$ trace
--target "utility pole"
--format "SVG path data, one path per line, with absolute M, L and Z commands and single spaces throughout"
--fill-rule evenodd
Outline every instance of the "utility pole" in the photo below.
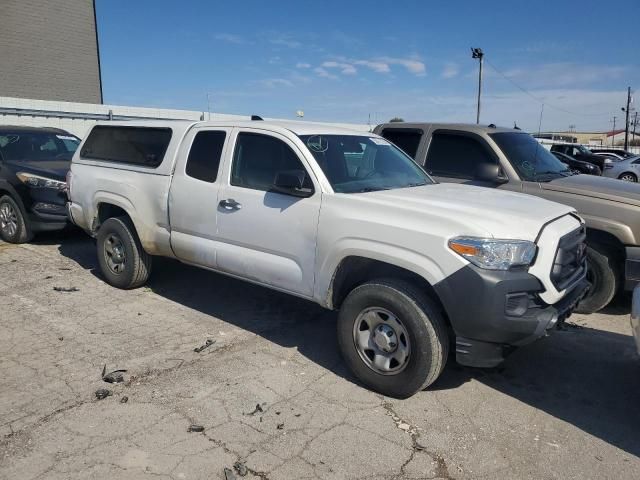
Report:
M 541 131 L 541 127 L 543 115 L 544 107 L 544 103 L 542 103 L 540 115 L 538 131 L 538 135 L 540 135 Z
M 631 87 L 628 87 L 628 94 L 626 106 L 626 111 L 625 109 L 626 115 L 625 132 L 624 149 L 626 150 L 628 149 L 628 145 L 629 123 L 629 114 L 631 99 Z
M 207 93 L 207 104 L 208 118 L 209 122 L 211 120 L 211 116 L 210 99 L 210 93 Z
M 480 122 L 481 100 L 482 82 L 482 78 L 483 60 L 484 54 L 481 48 L 471 48 L 472 54 L 472 58 L 479 60 L 479 70 L 478 85 L 477 108 L 477 118 L 476 123 L 479 124 Z
M 611 146 L 614 147 L 615 141 L 616 130 L 615 129 L 617 116 L 613 116 L 613 122 L 612 137 L 612 141 Z

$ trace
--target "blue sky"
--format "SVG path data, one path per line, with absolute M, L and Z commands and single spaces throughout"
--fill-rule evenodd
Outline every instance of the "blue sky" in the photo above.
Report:
M 296 110 L 303 110 L 307 120 L 365 123 L 379 123 L 397 115 L 407 120 L 453 121 L 475 122 L 477 78 L 477 61 L 471 59 L 469 47 L 481 47 L 485 53 L 482 122 L 518 126 L 537 131 L 543 101 L 542 130 L 567 128 L 609 130 L 614 114 L 621 125 L 627 86 L 640 89 L 640 4 L 639 0 L 617 1 L 496 2 L 358 1 L 232 1 L 96 0 L 104 96 L 104 103 L 202 110 L 207 110 L 207 92 L 215 112 L 294 118 Z

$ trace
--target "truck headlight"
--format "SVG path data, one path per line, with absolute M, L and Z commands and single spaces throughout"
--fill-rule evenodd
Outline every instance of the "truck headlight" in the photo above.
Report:
M 62 191 L 66 189 L 66 182 L 56 180 L 33 174 L 25 172 L 18 172 L 16 175 L 21 182 L 31 187 L 40 188 L 50 188 Z
M 449 248 L 475 265 L 481 268 L 492 270 L 508 270 L 513 267 L 524 266 L 530 265 L 535 256 L 536 250 L 536 246 L 533 242 L 522 240 L 506 240 L 471 237 L 457 237 L 449 240 L 448 244 Z

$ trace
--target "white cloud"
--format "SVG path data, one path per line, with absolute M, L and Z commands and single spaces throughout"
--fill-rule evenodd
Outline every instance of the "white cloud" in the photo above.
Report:
M 260 83 L 266 87 L 270 88 L 281 87 L 293 87 L 294 83 L 290 80 L 283 78 L 269 78 L 260 81 Z
M 407 71 L 418 76 L 426 76 L 426 66 L 422 61 L 412 58 L 385 57 L 378 59 L 382 62 L 387 63 L 391 65 L 400 65 L 404 67 Z
M 268 41 L 272 44 L 278 46 L 283 46 L 289 48 L 298 48 L 302 46 L 302 43 L 296 40 L 291 36 L 287 34 L 277 33 L 271 33 L 268 37 Z
M 311 67 L 311 64 L 307 63 L 299 62 L 296 64 L 296 68 L 305 69 L 307 69 Z
M 239 35 L 227 33 L 219 33 L 214 35 L 214 39 L 230 43 L 240 45 L 248 44 L 253 43 Z
M 320 66 L 323 68 L 335 68 L 340 70 L 343 75 L 355 75 L 357 72 L 356 68 L 352 64 L 348 63 L 344 63 L 332 61 L 326 61 Z
M 502 71 L 505 76 L 517 82 L 526 88 L 558 88 L 590 85 L 595 83 L 621 79 L 629 73 L 630 68 L 626 66 L 594 65 L 569 63 L 549 63 L 538 65 L 532 65 L 525 67 L 516 67 Z M 500 75 L 491 69 L 489 74 L 495 77 Z
M 339 78 L 335 75 L 328 72 L 325 68 L 321 67 L 315 67 L 314 72 L 320 77 L 331 79 L 335 79 Z
M 376 72 L 381 73 L 390 73 L 390 68 L 388 64 L 380 61 L 362 60 L 355 60 L 354 64 L 364 66 Z
M 453 63 L 447 63 L 444 68 L 442 74 L 442 78 L 446 79 L 450 79 L 455 77 L 458 76 L 459 72 L 459 67 L 457 64 Z

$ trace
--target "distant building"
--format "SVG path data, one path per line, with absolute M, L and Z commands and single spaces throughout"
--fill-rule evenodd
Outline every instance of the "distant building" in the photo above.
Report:
M 102 91 L 94 0 L 2 0 L 0 19 L 0 96 L 74 102 L 102 103 Z
M 551 140 L 561 142 L 577 143 L 586 145 L 599 146 L 611 146 L 613 141 L 617 145 L 624 143 L 624 129 L 616 129 L 615 131 L 595 132 L 557 131 L 559 132 L 544 132 L 532 135 L 536 138 Z M 630 131 L 629 137 L 630 141 L 633 137 Z

